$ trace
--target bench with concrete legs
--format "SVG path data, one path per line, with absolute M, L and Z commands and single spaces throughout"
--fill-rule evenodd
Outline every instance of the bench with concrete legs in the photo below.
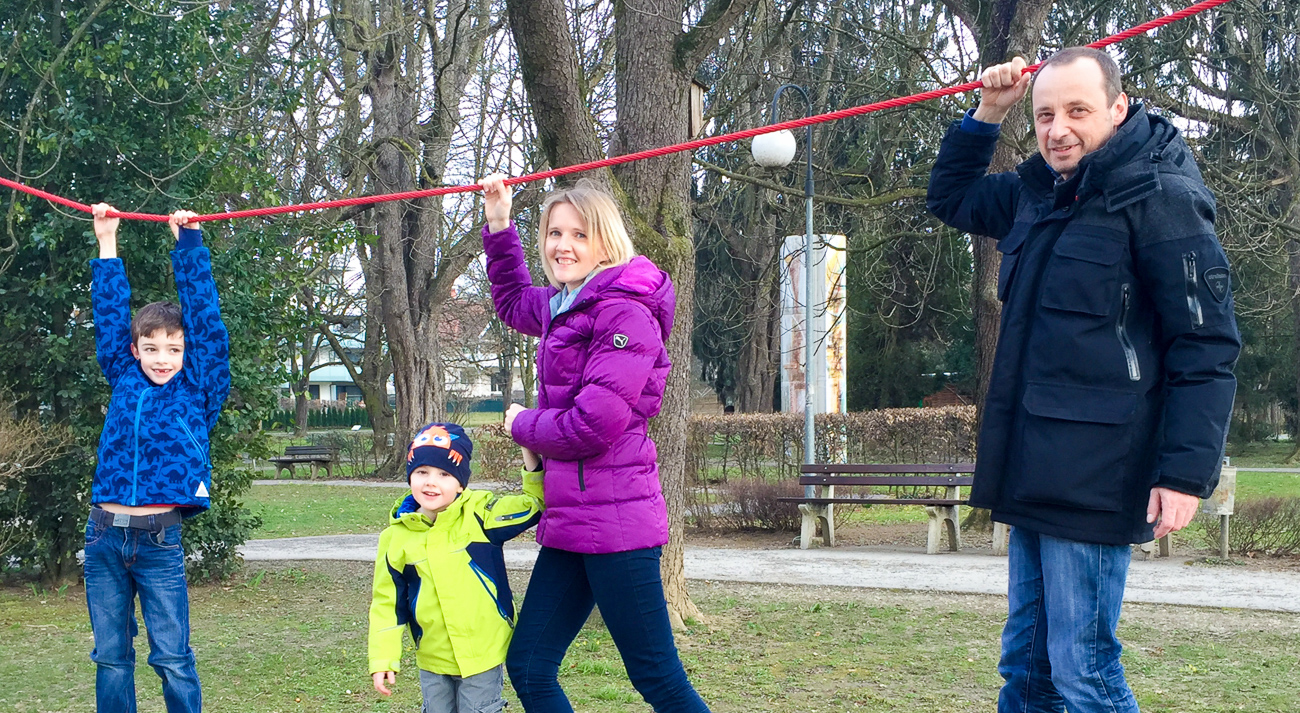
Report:
M 276 456 L 269 459 L 271 463 L 275 465 L 277 478 L 282 470 L 288 470 L 291 479 L 295 474 L 295 465 L 300 464 L 308 464 L 310 468 L 310 478 L 315 478 L 319 468 L 323 467 L 326 471 L 328 477 L 332 477 L 332 468 L 338 459 L 337 451 L 327 446 L 287 446 L 284 456 Z
M 920 505 L 926 508 L 929 519 L 927 554 L 938 553 L 943 535 L 947 534 L 949 551 L 959 551 L 961 547 L 960 526 L 960 508 L 968 502 L 960 497 L 960 487 L 970 487 L 973 481 L 974 463 L 958 464 L 809 464 L 801 466 L 800 485 L 814 487 L 813 497 L 786 497 L 779 500 L 797 503 L 802 514 L 800 548 L 808 549 L 820 525 L 823 542 L 828 546 L 834 546 L 834 508 L 835 504 L 874 505 Z M 836 495 L 836 488 L 855 487 L 897 487 L 901 486 L 943 490 L 943 496 L 913 498 L 871 495 L 846 497 Z M 994 522 L 994 549 L 996 554 L 1006 554 L 1006 526 Z

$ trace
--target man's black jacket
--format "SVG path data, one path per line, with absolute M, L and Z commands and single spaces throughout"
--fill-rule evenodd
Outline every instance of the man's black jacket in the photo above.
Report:
M 980 435 L 972 504 L 991 509 L 996 521 L 1071 540 L 1124 545 L 1152 539 L 1146 512 L 1151 487 L 1161 486 L 1206 498 L 1216 486 L 1235 390 L 1232 369 L 1240 350 L 1226 257 L 1214 234 L 1215 205 L 1178 130 L 1136 104 L 1110 141 L 1084 158 L 1072 179 L 1059 184 L 1039 154 L 1009 173 L 985 175 L 998 138 L 963 131 L 956 122 L 946 136 L 932 172 L 927 205 L 943 222 L 965 232 L 997 238 L 1002 257 L 997 296 L 1003 303 L 1001 329 Z

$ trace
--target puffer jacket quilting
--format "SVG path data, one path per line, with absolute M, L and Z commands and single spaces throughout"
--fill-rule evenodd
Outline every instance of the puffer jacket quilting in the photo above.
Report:
M 517 442 L 545 459 L 547 508 L 538 527 L 539 544 L 580 553 L 620 552 L 662 545 L 668 541 L 667 514 L 658 475 L 656 446 L 647 434 L 648 420 L 659 413 L 670 364 L 665 344 L 672 327 L 675 301 L 671 279 L 644 256 L 597 273 L 583 286 L 572 306 L 552 319 L 549 304 L 555 288 L 533 286 L 514 225 L 498 233 L 482 230 L 496 312 L 512 329 L 541 338 L 538 348 L 538 407 L 519 414 L 511 432 Z

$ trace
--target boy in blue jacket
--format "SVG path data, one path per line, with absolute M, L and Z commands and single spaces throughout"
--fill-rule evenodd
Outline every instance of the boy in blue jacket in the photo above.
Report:
M 180 521 L 208 509 L 211 480 L 208 438 L 230 388 L 228 333 L 221 319 L 209 255 L 191 211 L 176 211 L 168 221 L 177 242 L 171 257 L 181 305 L 158 301 L 145 306 L 131 319 L 130 290 L 122 262 L 117 256 L 117 219 L 106 217 L 112 207 L 102 203 L 93 206 L 95 235 L 99 245 L 99 259 L 92 260 L 92 290 L 97 359 L 113 391 L 100 440 L 85 547 L 85 584 L 95 646 L 90 656 L 97 666 L 96 699 L 99 713 L 135 712 L 134 599 L 138 593 L 150 644 L 149 663 L 161 678 L 168 713 L 201 711 L 201 691 L 189 638 L 189 610 Z

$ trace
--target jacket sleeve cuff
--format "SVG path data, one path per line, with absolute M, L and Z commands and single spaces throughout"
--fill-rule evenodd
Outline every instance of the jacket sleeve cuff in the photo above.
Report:
M 537 499 L 539 503 L 543 501 L 544 495 L 544 483 L 543 472 L 540 468 L 538 471 L 530 471 L 522 469 L 521 477 L 522 483 L 522 489 L 525 495 L 528 495 Z
M 201 229 L 193 229 L 185 227 L 180 227 L 178 238 L 176 245 L 177 250 L 195 249 L 203 246 Z
M 369 666 L 371 674 L 389 671 L 396 673 L 400 671 L 400 661 L 383 661 L 371 659 Z
M 1160 474 L 1153 487 L 1165 488 L 1203 499 L 1207 498 L 1213 493 L 1214 487 L 1205 481 L 1192 480 Z
M 969 109 L 961 120 L 960 129 L 967 133 L 984 136 L 997 136 L 1000 132 L 1000 123 L 991 123 L 978 120 L 973 117 L 974 109 Z
M 511 219 L 506 228 L 499 231 L 492 231 L 487 223 L 484 223 L 482 230 L 482 236 L 486 239 L 490 238 L 507 236 L 512 237 L 517 237 L 518 233 L 516 224 Z

